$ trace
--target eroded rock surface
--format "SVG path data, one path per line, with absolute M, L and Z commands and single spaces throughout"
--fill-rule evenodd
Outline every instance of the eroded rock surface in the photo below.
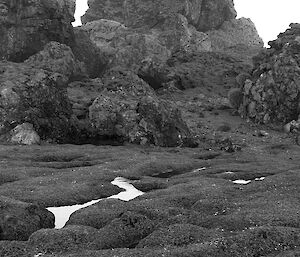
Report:
M 299 83 L 300 79 L 299 64 L 299 58 L 298 54 L 300 47 L 300 35 L 299 24 L 292 24 L 290 28 L 284 33 L 280 34 L 278 39 L 270 43 L 271 47 L 262 52 L 254 59 L 255 63 L 251 78 L 245 82 L 243 89 L 244 95 L 244 102 L 241 108 L 241 113 L 260 123 L 281 122 L 287 122 L 298 119 L 299 111 Z
M 193 1 L 171 1 L 167 0 L 161 1 L 154 1 L 142 0 L 136 1 L 132 0 L 126 1 L 122 0 L 114 1 L 106 1 L 99 0 L 95 1 L 88 1 L 89 7 L 90 7 L 82 19 L 84 23 L 95 20 L 104 18 L 105 19 L 114 20 L 133 28 L 142 27 L 153 28 L 159 23 L 171 14 L 179 13 L 185 16 L 190 24 L 194 25 L 199 31 L 205 31 L 220 27 L 225 20 L 235 19 L 236 13 L 232 0 L 209 0 L 199 1 L 201 0 Z
M 29 1 L 31 0 L 20 1 L 2 0 L 0 3 L 0 30 L 1 34 L 0 43 L 0 59 L 21 62 L 42 49 L 47 42 L 51 41 L 55 41 L 71 45 L 74 43 L 74 37 L 71 23 L 74 19 L 73 15 L 75 10 L 75 0 L 69 0 L 65 1 L 57 0 L 41 0 Z
M 136 75 L 130 72 L 116 70 L 108 73 L 103 79 L 105 89 L 95 100 L 89 108 L 89 116 L 92 126 L 95 127 L 98 134 L 103 136 L 116 137 L 133 143 L 144 144 L 153 144 L 163 146 L 174 146 L 179 145 L 192 146 L 196 144 L 193 139 L 191 132 L 182 119 L 180 112 L 176 106 L 172 103 L 158 98 L 151 87 Z
M 1 90 L 1 134 L 4 134 L 19 124 L 26 122 L 32 123 L 35 129 L 42 139 L 64 140 L 70 131 L 70 125 L 72 110 L 66 95 L 67 77 L 59 73 L 55 73 L 40 69 L 31 67 L 25 64 L 19 64 L 7 62 L 0 63 L 1 74 L 0 78 Z
M 233 47 L 239 45 L 244 45 L 248 47 L 252 47 L 263 48 L 263 42 L 258 33 L 253 22 L 250 19 L 242 18 L 239 19 L 233 19 L 229 21 L 225 21 L 222 25 L 218 30 L 214 30 L 207 32 L 212 43 L 212 49 L 215 51 L 225 50 L 227 48 Z

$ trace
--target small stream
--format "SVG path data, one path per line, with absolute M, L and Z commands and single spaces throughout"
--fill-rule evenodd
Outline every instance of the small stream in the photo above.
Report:
M 53 213 L 55 217 L 55 228 L 58 229 L 63 228 L 66 223 L 69 219 L 72 213 L 76 211 L 94 204 L 104 199 L 119 199 L 124 201 L 128 201 L 133 199 L 139 196 L 144 194 L 143 192 L 137 189 L 126 179 L 122 177 L 117 177 L 110 183 L 126 190 L 114 195 L 110 196 L 110 197 L 93 200 L 83 204 L 78 204 L 70 206 L 50 207 L 47 208 L 47 210 Z

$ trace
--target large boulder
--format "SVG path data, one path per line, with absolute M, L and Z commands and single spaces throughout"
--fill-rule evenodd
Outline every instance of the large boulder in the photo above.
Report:
M 183 145 L 190 146 L 195 145 L 190 131 L 185 122 L 182 120 L 180 111 L 173 103 L 159 99 L 152 88 L 135 74 L 120 70 L 112 70 L 106 74 L 103 79 L 105 89 L 95 100 L 89 109 L 89 117 L 91 123 L 99 135 L 104 136 L 120 138 L 126 141 L 140 144 L 149 143 L 161 146 L 174 146 Z
M 107 68 L 118 66 L 129 68 L 136 71 L 144 60 L 154 60 L 160 63 L 165 63 L 172 53 L 180 49 L 187 51 L 211 51 L 211 43 L 207 34 L 197 31 L 195 27 L 189 24 L 186 18 L 180 14 L 175 14 L 168 17 L 149 30 L 138 30 L 129 28 L 116 21 L 103 19 L 86 23 L 86 24 L 79 28 L 90 36 L 90 40 L 97 46 L 107 64 Z
M 24 64 L 29 67 L 41 69 L 52 72 L 61 74 L 65 76 L 70 80 L 86 77 L 87 76 L 86 72 L 86 68 L 84 63 L 78 61 L 75 57 L 70 47 L 64 44 L 52 41 L 45 45 L 45 47 L 39 52 L 25 60 Z
M 0 41 L 0 59 L 4 59 L 19 62 L 23 61 L 29 57 L 42 49 L 44 45 L 50 41 L 57 41 L 69 45 L 73 45 L 74 41 L 73 29 L 71 23 L 74 19 L 73 15 L 75 10 L 75 0 L 69 0 L 65 1 L 57 0 L 37 0 L 33 1 L 27 0 L 23 1 L 11 0 L 0 0 L 0 32 L 1 36 Z
M 103 19 L 115 20 L 131 28 L 138 28 L 143 27 L 148 28 L 152 28 L 171 15 L 179 13 L 186 17 L 189 24 L 194 25 L 198 31 L 206 31 L 220 27 L 224 21 L 236 18 L 236 13 L 233 2 L 232 0 L 198 0 L 194 1 L 170 0 L 150 0 L 120 0 L 114 1 L 110 0 L 106 1 L 102 0 L 89 0 L 88 4 L 90 8 L 82 18 L 83 24 L 94 20 Z
M 42 139 L 53 139 L 59 141 L 63 141 L 71 132 L 72 109 L 66 94 L 66 90 L 68 79 L 65 75 L 31 67 L 26 64 L 6 62 L 0 62 L 0 69 L 1 72 L 0 77 L 0 134 L 5 134 L 19 124 L 26 122 L 33 124 L 34 128 Z
M 0 205 L 1 209 L 0 216 L 0 240 L 27 240 L 32 233 L 40 229 L 45 228 L 54 228 L 54 215 L 50 212 L 33 204 L 23 202 L 12 199 L 2 196 L 0 196 Z
M 106 62 L 107 68 L 118 66 L 122 66 L 133 70 L 137 68 L 144 59 L 150 58 L 150 59 L 154 58 L 158 59 L 162 62 L 165 62 L 170 55 L 170 51 L 159 41 L 156 35 L 138 32 L 128 28 L 118 22 L 110 20 L 101 19 L 99 20 L 90 22 L 81 27 L 80 29 L 86 32 L 89 36 L 91 41 L 97 46 L 103 57 L 104 62 Z
M 293 120 L 297 120 L 300 112 L 299 94 L 300 92 L 300 69 L 299 65 L 300 61 L 299 55 L 300 47 L 300 24 L 292 24 L 290 28 L 284 33 L 280 34 L 277 40 L 270 42 L 271 48 L 263 50 L 254 60 L 254 68 L 250 79 L 247 79 L 243 87 L 244 100 L 240 110 L 241 113 L 257 122 L 264 123 L 274 122 L 285 123 Z

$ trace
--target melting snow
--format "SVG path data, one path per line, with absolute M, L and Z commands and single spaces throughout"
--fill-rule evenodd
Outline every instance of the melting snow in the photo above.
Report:
M 107 198 L 100 198 L 102 199 L 93 200 L 83 204 L 78 204 L 70 206 L 50 207 L 46 208 L 55 215 L 55 228 L 58 229 L 62 228 L 66 223 L 71 215 L 73 213 L 78 210 L 89 206 L 99 202 L 100 201 Z M 108 197 L 108 198 L 119 199 L 124 201 L 128 201 L 133 199 L 145 193 L 137 189 L 131 184 L 130 185 L 130 181 L 126 179 L 121 177 L 116 177 L 111 183 L 123 189 L 125 189 L 125 191 L 123 191 L 118 194 Z

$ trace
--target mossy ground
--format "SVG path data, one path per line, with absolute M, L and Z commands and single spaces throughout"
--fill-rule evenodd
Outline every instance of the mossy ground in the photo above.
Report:
M 232 114 L 232 110 L 226 106 L 226 98 L 210 95 L 203 97 L 193 88 L 180 95 L 172 94 L 163 96 L 173 99 L 180 106 L 185 119 L 199 139 L 200 144 L 198 148 L 165 148 L 150 146 L 122 145 L 124 146 L 68 145 L 12 146 L 3 144 L 0 148 L 1 165 L 0 184 L 0 194 L 12 198 L 28 202 L 36 203 L 44 207 L 82 203 L 93 199 L 106 197 L 117 193 L 121 190 L 110 183 L 115 177 L 121 176 L 131 179 L 136 187 L 147 193 L 129 202 L 109 199 L 74 213 L 67 224 L 90 227 L 83 239 L 79 232 L 77 237 L 66 228 L 60 232 L 65 236 L 64 244 L 70 241 L 70 247 L 53 244 L 53 238 L 59 238 L 46 230 L 42 234 L 45 244 L 35 249 L 32 238 L 24 242 L 1 242 L 0 256 L 29 256 L 40 253 L 44 256 L 74 257 L 79 256 L 151 257 L 164 256 L 251 256 L 286 257 L 299 255 L 300 237 L 300 198 L 300 173 L 299 169 L 300 147 L 296 145 L 292 137 L 280 131 L 260 125 L 255 125 Z M 253 180 L 248 185 L 242 185 L 231 183 L 235 179 Z M 224 131 L 217 128 L 225 123 L 230 125 L 230 130 Z M 240 146 L 234 151 L 227 151 L 228 141 L 233 146 Z M 97 237 L 88 233 L 97 230 Z M 256 132 L 262 130 L 266 132 L 264 136 Z M 264 176 L 265 180 L 254 180 Z

